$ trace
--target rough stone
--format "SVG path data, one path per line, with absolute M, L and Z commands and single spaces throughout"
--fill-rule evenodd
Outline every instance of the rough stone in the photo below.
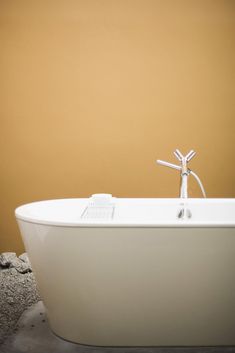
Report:
M 27 253 L 25 252 L 26 253 L 22 253 L 19 257 L 19 259 L 26 263 L 30 264 L 30 263 Z
M 17 258 L 16 253 L 12 252 L 7 252 L 0 254 L 0 266 L 4 268 L 9 268 L 13 261 L 15 261 Z
M 10 275 L 14 276 L 18 274 L 18 271 L 14 268 L 10 268 L 8 269 L 9 275 Z
M 10 265 L 10 268 L 14 268 L 20 273 L 32 272 L 31 265 L 28 263 L 24 262 L 18 258 L 17 258 L 13 260 Z
M 20 260 L 26 264 L 27 264 L 28 270 L 30 272 L 32 272 L 32 269 L 30 261 L 27 254 L 28 253 L 24 253 L 20 255 L 19 258 Z
M 37 290 L 34 276 L 32 272 L 21 273 L 17 271 L 15 267 L 9 267 L 9 258 L 8 262 L 4 262 L 5 266 L 1 267 L 0 276 L 0 344 L 0 352 L 2 352 L 1 348 L 1 344 L 9 334 L 13 332 L 16 325 L 17 321 L 25 309 L 30 305 L 37 302 L 40 298 Z M 16 259 L 26 266 L 27 264 L 15 256 L 12 256 L 11 259 Z M 0 255 L 1 259 L 5 259 L 5 253 Z
M 9 268 L 14 269 L 16 269 L 19 273 L 23 273 L 32 272 L 32 268 L 29 260 L 28 257 L 27 253 L 24 253 L 19 256 L 19 259 L 16 255 L 16 253 L 12 252 L 5 252 L 0 255 L 0 268 L 3 269 Z
M 14 302 L 14 301 L 13 297 L 9 297 L 8 296 L 7 301 L 9 304 L 13 304 Z

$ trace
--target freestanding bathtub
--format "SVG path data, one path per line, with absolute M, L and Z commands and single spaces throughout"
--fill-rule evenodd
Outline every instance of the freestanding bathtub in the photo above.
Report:
M 15 212 L 25 246 L 33 266 L 41 295 L 47 311 L 51 329 L 59 336 L 67 340 L 83 344 L 105 346 L 196 346 L 235 345 L 235 199 L 131 199 L 98 196 L 93 198 L 52 200 L 32 203 L 18 207 Z M 178 218 L 181 208 L 187 210 L 185 218 Z

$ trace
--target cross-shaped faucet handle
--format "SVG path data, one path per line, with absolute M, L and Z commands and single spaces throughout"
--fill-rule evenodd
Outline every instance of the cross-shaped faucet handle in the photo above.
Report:
M 177 159 L 181 162 L 187 163 L 188 162 L 195 156 L 196 152 L 193 150 L 191 150 L 186 156 L 182 156 L 184 155 L 177 149 L 173 152 Z

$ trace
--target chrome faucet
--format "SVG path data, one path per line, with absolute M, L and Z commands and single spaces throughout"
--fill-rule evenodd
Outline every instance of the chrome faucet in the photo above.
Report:
M 201 189 L 204 198 L 205 197 L 206 197 L 205 191 L 201 182 L 198 176 L 193 171 L 188 168 L 188 162 L 195 156 L 196 152 L 192 150 L 185 156 L 177 149 L 173 152 L 175 156 L 179 161 L 180 161 L 181 165 L 177 165 L 167 162 L 161 160 L 157 160 L 157 163 L 164 166 L 179 170 L 181 173 L 180 195 L 180 198 L 188 198 L 188 177 L 191 173 L 194 176 L 198 183 Z

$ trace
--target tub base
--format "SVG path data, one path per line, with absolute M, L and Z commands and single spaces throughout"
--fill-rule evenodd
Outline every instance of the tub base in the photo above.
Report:
M 28 253 L 29 253 L 39 286 L 47 310 L 51 328 L 58 336 L 75 343 L 99 346 L 235 346 L 235 228 L 93 228 L 55 227 L 21 222 L 21 228 Z

